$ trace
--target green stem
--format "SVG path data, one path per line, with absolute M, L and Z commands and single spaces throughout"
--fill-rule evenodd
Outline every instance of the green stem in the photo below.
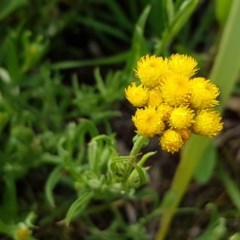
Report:
M 143 136 L 137 135 L 134 138 L 134 144 L 130 153 L 131 161 L 131 162 L 126 170 L 125 176 L 123 181 L 126 185 L 127 187 L 127 182 L 129 177 L 131 174 L 135 164 L 136 164 L 136 159 L 141 150 L 146 144 L 148 140 L 148 138 Z
M 148 141 L 148 138 L 143 136 L 137 135 L 135 137 L 136 139 L 132 148 L 131 153 L 130 151 L 130 156 L 132 156 L 136 159 L 137 156 L 142 148 L 146 145 L 146 141 Z
M 156 152 L 149 152 L 145 154 L 144 155 L 138 162 L 137 165 L 140 167 L 142 167 L 148 159 L 150 157 L 156 154 Z

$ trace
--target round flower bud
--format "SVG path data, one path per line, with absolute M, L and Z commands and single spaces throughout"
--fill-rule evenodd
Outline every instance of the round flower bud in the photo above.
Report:
M 180 134 L 180 133 L 174 130 L 170 129 L 164 131 L 160 138 L 160 144 L 163 150 L 165 150 L 172 153 L 176 152 L 180 150 L 184 143 Z
M 184 76 L 188 78 L 192 77 L 196 72 L 197 70 L 197 63 L 195 59 L 189 56 L 180 54 L 173 54 L 175 55 L 171 55 L 169 60 L 168 62 L 169 70 L 177 74 Z
M 167 69 L 167 63 L 162 57 L 145 55 L 147 56 L 141 58 L 137 63 L 136 75 L 140 80 L 142 84 L 150 88 L 153 88 L 159 85 L 162 80 L 162 79 L 166 73 Z
M 172 128 L 179 129 L 187 128 L 191 126 L 193 122 L 194 114 L 193 110 L 192 110 L 187 107 L 183 106 L 176 108 L 173 109 L 169 118 L 169 123 Z
M 219 90 L 216 85 L 212 83 L 204 78 L 200 77 L 196 78 L 194 78 L 190 81 L 191 91 L 192 93 L 190 103 L 193 108 L 197 109 L 201 109 L 209 107 L 212 107 L 218 104 L 220 102 L 217 100 L 216 99 L 219 94 Z
M 217 135 L 223 128 L 223 124 L 221 121 L 222 119 L 219 113 L 213 110 L 202 110 L 198 112 L 195 118 L 195 121 L 192 126 L 193 133 L 205 136 L 212 137 Z
M 164 130 L 165 126 L 162 120 L 157 113 L 156 109 L 153 107 L 147 107 L 144 109 L 137 109 L 136 113 L 135 114 L 132 118 L 132 119 L 137 130 L 137 133 L 140 135 L 148 137 L 152 137 L 157 134 L 159 134 Z
M 133 83 L 125 89 L 125 93 L 126 97 L 131 104 L 136 107 L 144 107 L 148 100 L 148 94 L 149 96 L 148 90 L 142 85 L 138 85 L 137 87 L 136 83 Z
M 188 105 L 189 101 L 191 97 L 191 91 L 189 81 L 189 79 L 185 77 L 178 75 L 174 74 L 170 74 L 168 79 L 167 79 L 163 82 L 161 86 L 162 94 L 164 102 L 168 104 L 173 107 L 177 107 L 183 105 Z

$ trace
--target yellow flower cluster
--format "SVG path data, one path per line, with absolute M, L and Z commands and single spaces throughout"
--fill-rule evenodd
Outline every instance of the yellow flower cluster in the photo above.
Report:
M 174 54 L 168 58 L 164 58 L 157 56 L 151 56 L 147 55 L 141 58 L 137 63 L 137 67 L 135 73 L 140 82 L 131 83 L 125 90 L 126 97 L 131 104 L 137 108 L 135 115 L 132 118 L 138 134 L 144 136 L 149 137 L 160 136 L 159 142 L 163 150 L 174 153 L 180 149 L 186 141 L 190 138 L 193 133 L 205 136 L 212 137 L 216 136 L 223 128 L 222 118 L 218 112 L 213 108 L 220 103 L 217 99 L 219 92 L 219 88 L 209 80 L 202 77 L 194 77 L 197 71 L 197 63 L 195 59 L 189 56 L 178 54 Z

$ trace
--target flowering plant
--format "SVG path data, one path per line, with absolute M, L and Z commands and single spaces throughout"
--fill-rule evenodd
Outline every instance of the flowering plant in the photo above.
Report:
M 222 118 L 219 113 L 213 108 L 219 104 L 218 98 L 220 92 L 217 86 L 203 77 L 193 77 L 197 72 L 197 63 L 195 59 L 189 56 L 179 54 L 175 54 L 167 58 L 146 55 L 137 62 L 137 68 L 134 72 L 139 82 L 133 82 L 125 89 L 126 97 L 131 104 L 137 109 L 132 119 L 136 129 L 139 144 L 146 139 L 156 136 L 159 136 L 159 143 L 163 150 L 173 153 L 178 152 L 190 138 L 192 134 L 210 137 L 216 136 L 223 128 Z M 158 230 L 156 239 L 160 240 L 164 238 L 167 231 L 175 210 L 180 201 L 193 174 L 197 165 L 198 161 L 194 161 L 186 167 L 186 162 L 183 157 L 179 164 L 174 177 L 171 188 L 164 198 L 162 203 L 159 208 L 163 213 L 161 226 Z M 174 201 L 171 197 L 175 195 Z

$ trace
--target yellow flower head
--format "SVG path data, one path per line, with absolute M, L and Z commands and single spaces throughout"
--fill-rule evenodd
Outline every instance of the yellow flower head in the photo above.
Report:
M 31 230 L 25 225 L 26 224 L 20 223 L 17 228 L 16 231 L 15 236 L 16 234 L 16 239 L 20 240 L 24 240 L 29 238 L 31 234 Z
M 147 56 L 141 58 L 137 63 L 137 66 L 136 75 L 140 80 L 142 84 L 150 88 L 153 88 L 159 85 L 162 80 L 163 77 L 167 70 L 167 62 L 161 57 L 154 56 L 145 55 Z
M 193 110 L 185 106 L 179 106 L 181 107 L 174 108 L 171 113 L 169 120 L 169 123 L 172 128 L 179 129 L 187 128 L 191 126 L 193 122 L 194 114 Z
M 197 134 L 210 137 L 216 136 L 223 128 L 223 124 L 221 121 L 222 119 L 219 113 L 213 110 L 202 110 L 198 112 L 195 118 L 195 122 L 193 124 L 192 129 L 195 134 Z
M 157 109 L 157 112 L 160 117 L 162 120 L 167 122 L 169 119 L 171 113 L 173 109 L 170 105 L 164 103 L 160 105 L 159 105 Z
M 137 109 L 136 113 L 135 114 L 132 118 L 138 134 L 144 136 L 148 137 L 152 137 L 157 134 L 159 134 L 164 130 L 165 126 L 162 120 L 157 113 L 156 109 L 153 107 L 147 107 L 143 109 Z
M 176 54 L 164 59 L 162 57 L 145 55 L 137 63 L 137 67 L 135 73 L 140 81 L 140 85 L 135 83 L 131 84 L 125 91 L 126 97 L 133 106 L 137 107 L 136 112 L 132 119 L 138 134 L 149 138 L 158 135 L 160 136 L 159 143 L 162 147 L 162 149 L 172 153 L 177 152 L 190 137 L 193 133 L 205 136 L 212 137 L 218 134 L 222 130 L 223 126 L 222 119 L 219 113 L 212 108 L 220 102 L 216 99 L 219 94 L 219 90 L 216 85 L 210 82 L 210 80 L 200 77 L 192 78 L 197 71 L 197 63 L 195 59 L 186 55 Z
M 161 90 L 159 88 L 155 88 L 150 90 L 149 91 L 149 95 L 147 105 L 149 106 L 153 106 L 157 107 L 158 106 L 163 102 Z
M 163 82 L 161 87 L 162 91 L 162 95 L 165 103 L 169 104 L 171 106 L 176 107 L 182 105 L 186 105 L 188 104 L 191 97 L 191 91 L 189 82 L 190 82 L 188 78 L 174 74 L 170 74 L 168 79 L 167 79 Z
M 143 107 L 147 103 L 149 94 L 148 90 L 142 85 L 143 84 L 137 86 L 136 83 L 133 83 L 125 89 L 125 93 L 126 97 L 131 104 L 136 107 Z
M 218 104 L 220 102 L 217 100 L 216 99 L 219 94 L 219 90 L 216 85 L 212 83 L 204 78 L 200 77 L 196 77 L 198 78 L 193 78 L 190 82 L 191 90 L 192 94 L 191 99 L 191 105 L 192 107 L 197 109 L 201 109 L 209 107 L 212 107 Z
M 195 59 L 189 56 L 185 55 L 177 54 L 172 54 L 168 62 L 169 70 L 177 74 L 184 76 L 188 78 L 192 77 L 196 72 L 197 70 L 197 63 Z
M 165 150 L 172 153 L 179 151 L 181 147 L 182 147 L 184 142 L 183 141 L 181 136 L 180 133 L 174 130 L 170 129 L 169 129 L 165 131 L 164 132 L 160 138 L 160 144 L 163 150 Z

